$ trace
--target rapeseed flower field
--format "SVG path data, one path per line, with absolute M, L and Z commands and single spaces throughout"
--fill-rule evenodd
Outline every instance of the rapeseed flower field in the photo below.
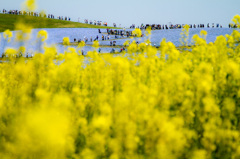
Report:
M 207 32 L 203 31 L 192 38 L 194 45 L 189 48 L 187 42 L 189 26 L 183 28 L 181 43 L 187 48 L 180 51 L 170 42 L 162 41 L 159 49 L 143 43 L 138 45 L 134 42 L 128 46 L 128 54 L 124 53 L 117 56 L 110 54 L 99 54 L 95 51 L 88 52 L 89 64 L 84 65 L 84 58 L 76 49 L 69 47 L 69 37 L 63 39 L 66 49 L 63 54 L 58 53 L 55 47 L 44 46 L 44 54 L 37 52 L 32 59 L 27 60 L 21 56 L 26 54 L 24 42 L 32 31 L 21 22 L 17 27 L 20 31 L 15 38 L 23 44 L 19 49 L 7 48 L 4 59 L 8 61 L 0 64 L 0 159 L 20 158 L 25 159 L 96 159 L 100 158 L 121 159 L 147 158 L 168 159 L 240 159 L 240 47 L 238 43 L 240 39 L 240 34 L 239 30 L 234 30 L 231 35 L 225 35 L 217 37 L 215 42 L 207 44 L 206 40 Z M 37 35 L 40 42 L 44 43 L 48 36 L 46 31 L 42 30 Z M 3 34 L 5 42 L 13 39 L 11 31 L 7 30 Z M 28 0 L 26 3 L 31 9 L 35 8 L 34 0 Z M 236 15 L 233 22 L 240 24 L 240 16 Z M 141 35 L 141 30 L 135 30 L 137 36 Z M 99 47 L 98 42 L 94 42 L 94 47 Z M 83 47 L 85 43 L 80 43 L 78 47 Z M 147 30 L 149 37 L 152 31 Z M 61 64 L 56 64 L 59 60 Z

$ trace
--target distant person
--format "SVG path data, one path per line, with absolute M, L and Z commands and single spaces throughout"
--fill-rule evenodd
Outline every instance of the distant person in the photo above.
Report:
M 94 40 L 94 41 L 98 40 L 98 34 L 95 39 Z
M 100 53 L 101 52 L 101 48 L 99 48 L 98 52 Z

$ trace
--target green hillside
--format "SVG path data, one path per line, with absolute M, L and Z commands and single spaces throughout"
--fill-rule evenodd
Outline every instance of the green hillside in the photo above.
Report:
M 34 28 L 112 28 L 114 27 L 109 27 L 92 25 L 83 23 L 74 22 L 61 20 L 55 19 L 50 19 L 41 17 L 37 17 L 18 15 L 0 14 L 0 32 L 2 32 L 6 30 L 7 29 L 14 30 L 16 22 L 20 21 L 24 21 L 26 23 L 30 25 Z

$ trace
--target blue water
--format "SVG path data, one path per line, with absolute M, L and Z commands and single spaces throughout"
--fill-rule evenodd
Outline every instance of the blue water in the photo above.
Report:
M 71 42 L 73 42 L 74 38 L 83 40 L 84 36 L 88 37 L 89 41 L 91 36 L 93 40 L 98 35 L 100 40 L 103 35 L 98 33 L 98 29 L 82 28 L 58 28 L 56 29 L 45 29 L 48 33 L 48 38 L 46 41 L 47 46 L 55 45 L 60 53 L 64 52 L 67 48 L 59 44 L 64 37 L 69 37 Z M 171 29 L 167 30 L 153 30 L 150 37 L 152 44 L 158 46 L 164 37 L 168 41 L 173 42 L 176 46 L 180 46 L 180 41 L 181 35 L 179 34 L 183 31 L 180 29 Z M 208 32 L 207 39 L 206 37 L 207 42 L 214 42 L 217 36 L 221 35 L 230 34 L 232 33 L 233 29 L 229 28 L 193 28 L 189 30 L 189 44 L 191 44 L 191 40 L 193 35 L 197 34 L 199 35 L 201 30 L 204 30 Z M 32 31 L 31 38 L 27 41 L 23 42 L 27 49 L 27 52 L 31 54 L 37 51 L 43 52 L 43 44 L 39 43 L 36 37 L 39 30 L 43 29 L 33 29 Z M 13 31 L 13 36 L 11 42 L 7 43 L 3 38 L 3 33 L 0 33 L 1 38 L 0 39 L 0 55 L 8 47 L 18 48 L 21 45 L 15 39 L 16 31 Z M 141 38 L 125 39 L 121 39 L 115 40 L 117 45 L 122 45 L 126 40 L 142 42 L 148 38 L 145 36 Z M 95 49 L 89 46 L 86 46 L 81 49 L 85 52 L 90 51 Z M 99 40 L 100 45 L 109 45 L 111 41 L 103 41 Z M 112 48 L 101 48 L 101 52 L 110 52 Z M 110 35 L 110 39 L 115 39 L 115 35 Z M 105 29 L 101 29 L 102 33 L 107 31 Z M 86 43 L 91 45 L 91 42 Z M 105 36 L 107 36 L 106 34 L 102 34 Z M 77 46 L 71 46 L 75 48 Z M 118 50 L 119 48 L 115 49 Z M 143 33 L 144 35 L 144 30 Z

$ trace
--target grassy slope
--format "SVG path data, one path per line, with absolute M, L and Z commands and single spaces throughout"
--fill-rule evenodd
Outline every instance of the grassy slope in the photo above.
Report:
M 16 22 L 20 21 L 24 21 L 24 23 L 26 23 L 30 25 L 34 28 L 111 28 L 113 27 L 108 27 L 98 26 L 82 23 L 68 21 L 53 19 L 51 19 L 39 17 L 26 16 L 18 15 L 0 14 L 0 32 L 2 32 L 6 30 L 7 29 L 14 30 Z

